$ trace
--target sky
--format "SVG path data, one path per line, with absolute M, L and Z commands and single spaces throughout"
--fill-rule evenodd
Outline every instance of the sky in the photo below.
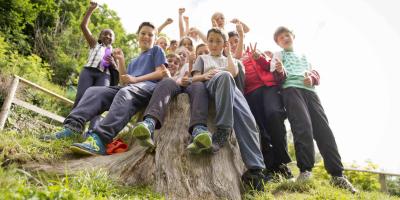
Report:
M 166 18 L 171 17 L 175 21 L 163 30 L 170 38 L 178 39 L 178 8 L 185 7 L 186 11 L 184 15 L 189 16 L 191 26 L 195 26 L 205 33 L 211 26 L 210 18 L 212 14 L 217 11 L 223 12 L 227 21 L 233 18 L 237 18 L 245 23 L 250 27 L 250 32 L 246 35 L 245 44 L 258 42 L 257 47 L 261 50 L 279 51 L 280 50 L 273 40 L 273 32 L 279 26 L 284 25 L 293 30 L 296 36 L 295 41 L 295 50 L 305 52 L 314 67 L 321 74 L 321 85 L 316 88 L 334 133 L 343 162 L 349 164 L 355 162 L 360 165 L 365 165 L 364 161 L 369 160 L 379 165 L 380 170 L 400 173 L 400 143 L 400 132 L 398 128 L 400 109 L 400 90 L 396 79 L 400 73 L 400 68 L 398 60 L 400 56 L 397 48 L 400 44 L 400 12 L 398 12 L 400 1 L 392 0 L 337 0 L 333 1 L 323 0 L 279 0 L 273 1 L 239 0 L 150 0 L 142 1 L 120 0 L 97 0 L 101 4 L 106 3 L 109 7 L 117 12 L 127 32 L 131 33 L 135 32 L 142 21 L 151 21 L 157 26 L 164 22 Z M 228 30 L 233 30 L 234 26 L 229 23 L 224 27 Z

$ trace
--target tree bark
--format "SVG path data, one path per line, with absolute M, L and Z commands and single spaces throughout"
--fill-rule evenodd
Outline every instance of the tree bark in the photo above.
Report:
M 31 170 L 44 170 L 48 172 L 65 173 L 65 167 L 69 173 L 80 170 L 95 168 L 104 168 L 115 178 L 122 183 L 130 185 L 149 185 L 157 192 L 165 195 L 167 199 L 241 199 L 241 194 L 243 190 L 240 180 L 241 175 L 245 169 L 234 134 L 230 137 L 229 141 L 220 151 L 215 154 L 193 155 L 184 150 L 189 143 L 190 136 L 188 130 L 190 115 L 190 108 L 188 94 L 180 94 L 170 102 L 163 127 L 155 132 L 155 138 L 156 148 L 153 153 L 147 153 L 145 148 L 138 145 L 133 139 L 128 152 L 106 156 L 99 156 L 73 160 L 50 165 L 38 164 L 31 164 L 24 166 Z M 209 130 L 213 133 L 215 130 L 214 121 L 215 111 L 214 106 L 210 106 L 209 113 L 208 124 Z

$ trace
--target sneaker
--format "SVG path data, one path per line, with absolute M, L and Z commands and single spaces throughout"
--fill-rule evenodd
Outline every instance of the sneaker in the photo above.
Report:
M 310 181 L 312 177 L 312 172 L 308 171 L 303 171 L 305 172 L 300 172 L 300 173 L 296 179 L 296 182 L 303 182 Z
M 270 182 L 272 180 L 268 177 L 264 176 L 263 171 L 262 169 L 249 169 L 243 174 L 241 178 L 242 182 L 244 185 L 252 190 L 260 191 L 264 191 L 264 183 Z
M 87 139 L 84 142 L 80 143 L 74 143 L 70 148 L 74 153 L 82 155 L 104 155 L 106 154 L 106 150 L 105 146 L 98 135 L 97 134 L 93 132 L 89 132 L 88 135 Z
M 193 135 L 194 137 L 192 143 L 189 144 L 186 149 L 190 152 L 194 154 L 199 154 L 210 149 L 212 145 L 211 133 L 208 130 L 207 132 L 207 128 L 203 126 L 196 126 L 193 131 Z
M 148 148 L 153 149 L 155 146 L 153 139 L 154 128 L 153 124 L 147 122 L 147 121 L 144 121 L 137 123 L 135 127 L 133 128 L 132 133 L 133 136 L 138 139 L 140 145 L 146 147 L 150 147 Z
M 345 176 L 332 176 L 330 183 L 334 186 L 340 188 L 347 190 L 354 194 L 357 193 L 358 193 L 358 191 L 349 181 Z
M 71 138 L 80 136 L 79 135 L 79 133 L 72 130 L 68 128 L 63 128 L 62 130 L 54 134 L 50 135 L 45 135 L 40 137 L 41 140 L 48 141 L 63 139 Z
M 213 140 L 212 149 L 213 153 L 215 153 L 219 151 L 219 149 L 221 149 L 227 141 L 229 136 L 231 132 L 231 130 L 229 129 L 223 129 L 217 128 L 217 132 L 212 135 L 212 142 Z

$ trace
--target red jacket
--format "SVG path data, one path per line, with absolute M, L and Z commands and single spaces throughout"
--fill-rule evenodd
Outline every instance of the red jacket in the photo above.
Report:
M 245 81 L 245 94 L 247 94 L 255 90 L 260 87 L 265 86 L 263 85 L 269 86 L 273 86 L 278 85 L 278 82 L 276 81 L 272 72 L 270 72 L 270 63 L 262 56 L 261 55 L 259 59 L 255 60 L 254 60 L 251 52 L 246 52 L 244 58 L 243 56 L 242 62 L 245 67 L 245 72 L 246 76 Z

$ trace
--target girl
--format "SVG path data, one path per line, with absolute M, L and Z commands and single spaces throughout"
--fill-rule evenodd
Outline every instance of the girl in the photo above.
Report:
M 244 97 L 235 84 L 234 78 L 238 75 L 239 70 L 237 61 L 233 59 L 230 49 L 226 34 L 220 28 L 211 28 L 207 34 L 207 41 L 210 52 L 210 54 L 199 56 L 194 64 L 192 72 L 193 76 L 193 82 L 199 81 L 204 82 L 209 95 L 215 100 L 216 114 L 216 123 L 217 131 L 212 135 L 213 147 L 213 152 L 216 153 L 226 143 L 230 132 L 234 129 L 239 146 L 243 161 L 247 167 L 248 171 L 243 174 L 242 178 L 244 183 L 251 185 L 258 190 L 264 190 L 263 186 L 264 176 L 261 171 L 265 168 L 258 140 L 259 134 L 257 130 L 256 123 L 253 117 Z M 225 48 L 227 57 L 221 55 Z
M 110 29 L 106 29 L 102 30 L 97 41 L 92 34 L 88 28 L 88 24 L 91 16 L 95 9 L 97 8 L 98 4 L 94 2 L 90 2 L 89 8 L 81 24 L 81 28 L 85 38 L 88 43 L 90 47 L 89 56 L 88 60 L 80 74 L 78 83 L 78 87 L 76 96 L 73 108 L 77 106 L 80 100 L 87 89 L 92 86 L 110 86 L 110 72 L 115 72 L 116 64 L 115 59 L 111 56 L 112 48 L 112 43 L 114 42 L 115 38 L 114 32 Z M 97 125 L 100 120 L 100 116 L 95 116 L 91 121 L 89 129 L 93 129 Z M 116 83 L 112 84 L 116 86 Z

